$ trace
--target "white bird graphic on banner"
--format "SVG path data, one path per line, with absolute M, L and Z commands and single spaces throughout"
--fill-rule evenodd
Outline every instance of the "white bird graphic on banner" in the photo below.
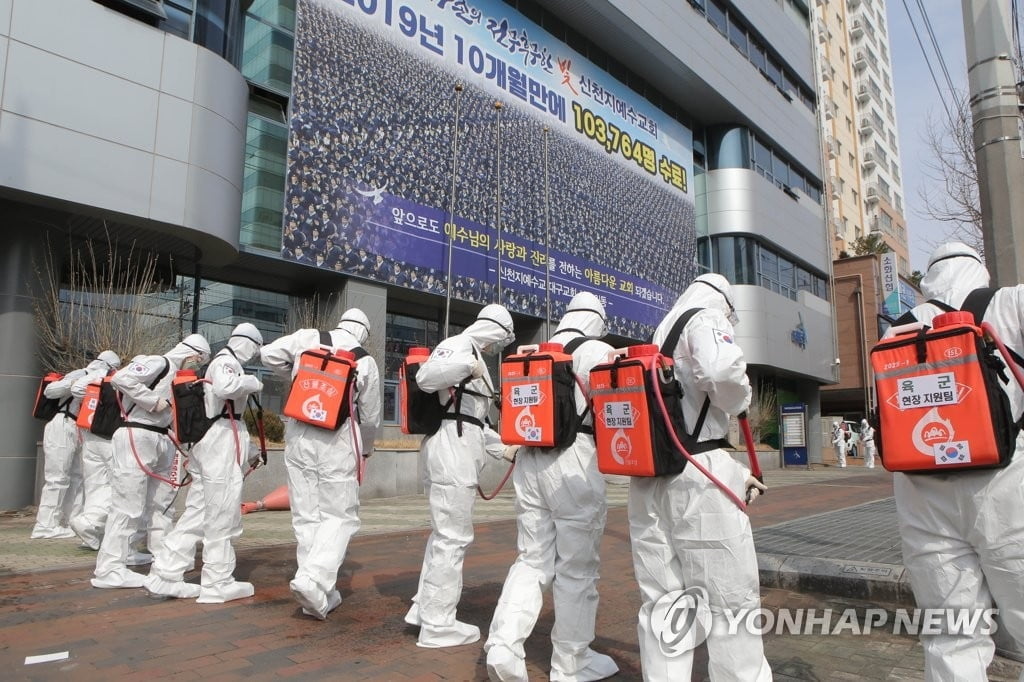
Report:
M 382 195 L 388 184 L 386 181 L 380 188 L 375 188 L 369 191 L 364 191 L 356 188 L 356 192 L 365 197 L 373 197 L 373 204 L 380 204 L 383 200 Z

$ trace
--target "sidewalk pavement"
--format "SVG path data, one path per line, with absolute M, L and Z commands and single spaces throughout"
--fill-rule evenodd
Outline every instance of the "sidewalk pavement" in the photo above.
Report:
M 482 643 L 439 651 L 416 648 L 416 631 L 401 621 L 417 582 L 428 527 L 426 499 L 414 496 L 367 501 L 361 507 L 363 527 L 352 543 L 338 580 L 345 602 L 324 624 L 301 615 L 286 586 L 296 566 L 289 512 L 262 512 L 245 516 L 236 577 L 256 584 L 256 597 L 220 606 L 149 599 L 142 590 L 97 590 L 88 585 L 94 555 L 71 540 L 28 541 L 31 517 L 0 518 L 0 665 L 6 679 L 141 679 L 159 676 L 175 679 L 249 679 L 486 680 Z M 764 608 L 860 609 L 906 605 L 889 474 L 883 470 L 819 468 L 767 472 L 770 492 L 750 509 L 760 561 Z M 915 637 L 876 628 L 870 635 L 765 634 L 765 649 L 777 680 L 923 680 L 921 648 Z M 621 667 L 617 680 L 641 679 L 635 627 L 639 598 L 632 570 L 625 504 L 628 486 L 614 483 L 607 487 L 610 507 L 602 552 L 601 604 L 594 648 L 614 656 Z M 476 506 L 477 535 L 466 557 L 460 619 L 481 626 L 484 636 L 506 573 L 516 554 L 511 490 Z M 530 679 L 547 677 L 553 614 L 549 600 L 526 647 Z M 1021 665 L 998 657 L 989 670 L 991 680 L 1017 680 Z M 25 656 L 67 651 L 67 660 L 25 666 Z M 706 649 L 698 649 L 693 679 L 706 679 Z

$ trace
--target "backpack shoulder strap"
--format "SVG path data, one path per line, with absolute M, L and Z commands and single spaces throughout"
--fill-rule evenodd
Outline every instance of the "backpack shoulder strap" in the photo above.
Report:
M 583 335 L 573 339 L 563 346 L 563 351 L 568 354 L 572 354 L 583 344 L 591 338 Z
M 982 322 L 988 306 L 996 291 L 996 288 L 980 288 L 974 290 L 967 295 L 961 307 L 961 310 L 970 312 L 974 318 L 975 324 L 980 326 Z
M 168 374 L 170 367 L 170 361 L 164 356 L 164 368 L 160 371 L 156 377 L 148 386 L 150 390 L 153 390 L 158 383 Z
M 946 312 L 953 312 L 957 310 L 951 306 L 942 301 L 935 299 L 929 299 L 927 302 L 937 307 Z
M 976 325 L 981 325 L 988 306 L 997 290 L 994 288 L 980 288 L 971 292 L 965 299 L 961 309 L 972 314 Z M 1014 363 L 1021 367 L 1024 367 L 1024 358 L 1013 349 L 1007 346 L 1007 351 Z
M 353 353 L 355 362 L 369 355 L 368 351 L 364 348 L 360 346 L 357 346 L 350 349 L 349 348 L 349 352 Z
M 329 331 L 319 331 L 320 339 L 320 345 L 328 347 L 333 349 L 334 346 L 332 338 Z
M 666 356 L 671 357 L 685 327 L 692 317 L 704 308 L 691 308 L 682 313 L 672 326 L 667 336 L 660 349 L 661 354 Z
M 908 311 L 902 315 L 898 318 L 892 322 L 891 326 L 899 326 L 913 323 L 918 321 L 916 317 L 913 313 L 913 311 Z

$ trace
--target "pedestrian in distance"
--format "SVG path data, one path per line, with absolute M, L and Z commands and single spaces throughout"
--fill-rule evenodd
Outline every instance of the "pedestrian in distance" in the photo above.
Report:
M 724 612 L 760 608 L 758 566 L 748 517 L 722 490 L 694 465 L 688 464 L 676 475 L 631 478 L 628 505 L 634 570 L 642 597 L 638 629 L 643 676 L 646 681 L 674 682 L 691 679 L 693 649 L 666 654 L 656 621 L 658 600 L 683 589 L 695 593 L 696 607 L 710 610 L 710 626 L 707 633 L 710 678 L 763 682 L 773 679 L 759 633 L 742 629 L 729 633 Z M 680 331 L 674 348 L 663 350 L 673 358 L 675 375 L 683 390 L 682 411 L 687 429 L 693 431 L 691 456 L 738 496 L 751 501 L 766 488 L 726 451 L 730 415 L 742 414 L 749 406 L 751 394 L 743 353 L 735 341 L 734 326 L 738 321 L 729 282 L 719 274 L 702 274 L 687 288 L 654 332 L 653 342 L 664 347 L 677 322 L 687 311 L 698 309 Z
M 870 424 L 865 417 L 861 422 L 859 437 L 863 447 L 864 467 L 869 469 L 875 467 L 875 457 L 877 453 L 876 445 L 874 440 L 875 430 Z
M 917 605 L 922 608 L 979 610 L 998 606 L 1000 623 L 1017 642 L 1024 642 L 1024 473 L 1024 439 L 1018 431 L 1010 464 L 998 469 L 972 469 L 935 473 L 894 473 L 894 490 L 903 557 Z M 913 308 L 909 316 L 926 325 L 943 312 L 967 307 L 968 296 L 975 292 L 990 296 L 979 323 L 988 322 L 1013 356 L 1002 361 L 1020 363 L 1020 354 L 1024 349 L 1024 284 L 987 290 L 990 275 L 978 253 L 963 243 L 951 242 L 939 246 L 931 256 L 920 289 L 928 301 Z M 953 632 L 945 623 L 938 634 L 921 634 L 927 680 L 984 680 L 994 654 L 994 644 L 989 634 L 979 627 L 970 632 Z M 1019 426 L 1024 407 L 1024 392 L 1013 377 L 999 384 L 1008 398 L 1012 421 Z M 958 431 L 955 439 L 969 442 L 972 434 Z
M 564 448 L 546 449 L 512 446 L 516 464 L 514 471 L 519 553 L 506 578 L 492 621 L 485 648 L 488 674 L 491 680 L 527 682 L 524 644 L 534 628 L 543 604 L 543 591 L 553 590 L 555 617 L 552 633 L 551 680 L 600 680 L 617 673 L 618 667 L 611 657 L 592 651 L 598 602 L 599 549 L 606 520 L 605 480 L 598 469 L 589 398 L 578 385 L 575 389 L 575 407 L 582 420 L 574 441 Z M 607 333 L 606 313 L 600 300 L 590 292 L 580 292 L 573 297 L 551 340 L 572 351 L 574 374 L 588 391 L 590 368 L 606 359 L 612 347 L 601 340 Z
M 463 332 L 443 340 L 418 370 L 415 380 L 422 391 L 437 394 L 440 402 L 449 406 L 438 432 L 423 438 L 420 451 L 425 462 L 425 485 L 429 501 L 432 532 L 428 538 L 417 591 L 404 621 L 420 628 L 417 645 L 429 648 L 457 646 L 474 642 L 480 639 L 479 627 L 456 620 L 456 611 L 462 590 L 462 570 L 465 553 L 474 536 L 472 514 L 484 452 L 500 460 L 505 449 L 500 437 L 486 422 L 487 414 L 496 396 L 483 356 L 497 354 L 514 340 L 513 320 L 507 309 L 496 303 L 481 308 L 475 321 Z
M 131 537 L 137 529 L 146 531 L 148 549 L 151 554 L 160 551 L 164 536 L 172 528 L 171 506 L 176 492 L 175 467 L 178 453 L 167 431 L 172 422 L 171 387 L 176 372 L 184 367 L 201 365 L 209 358 L 210 348 L 205 337 L 192 333 L 163 355 L 139 355 L 131 363 L 114 374 L 110 382 L 121 395 L 120 402 L 124 423 L 112 436 L 112 501 L 91 584 L 98 588 L 131 588 L 143 586 L 144 576 L 127 569 Z
M 846 458 L 847 450 L 847 434 L 841 421 L 833 424 L 832 439 L 831 441 L 834 447 L 838 465 L 841 469 L 847 466 Z
M 361 459 L 371 455 L 381 417 L 380 375 L 376 362 L 362 347 L 370 333 L 370 321 L 362 310 L 351 308 L 344 313 L 335 329 L 327 333 L 331 352 L 362 350 L 356 362 L 356 379 L 354 393 L 356 421 L 347 417 L 336 431 L 290 418 L 286 426 L 284 456 L 288 478 L 288 492 L 297 546 L 297 570 L 289 590 L 307 615 L 322 620 L 342 603 L 342 597 L 336 586 L 338 571 L 344 560 L 349 542 L 359 527 L 359 490 L 358 475 Z M 315 329 L 302 329 L 264 346 L 261 352 L 263 364 L 279 375 L 293 380 L 299 369 L 299 357 L 303 352 L 321 348 L 321 332 Z

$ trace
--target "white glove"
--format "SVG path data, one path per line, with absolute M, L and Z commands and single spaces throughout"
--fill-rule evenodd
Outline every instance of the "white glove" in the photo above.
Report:
M 516 456 L 521 446 L 519 445 L 510 445 L 504 448 L 502 455 L 503 459 L 513 463 L 515 462 Z
M 474 358 L 473 366 L 472 364 L 471 369 L 471 375 L 473 379 L 480 378 L 486 371 L 486 365 L 481 358 Z
M 247 382 L 247 387 L 251 393 L 252 392 L 257 393 L 263 391 L 263 383 L 259 378 L 249 374 L 246 378 Z
M 747 477 L 745 482 L 746 498 L 746 502 L 748 505 L 753 503 L 760 495 L 765 494 L 767 490 L 767 486 L 752 475 Z

